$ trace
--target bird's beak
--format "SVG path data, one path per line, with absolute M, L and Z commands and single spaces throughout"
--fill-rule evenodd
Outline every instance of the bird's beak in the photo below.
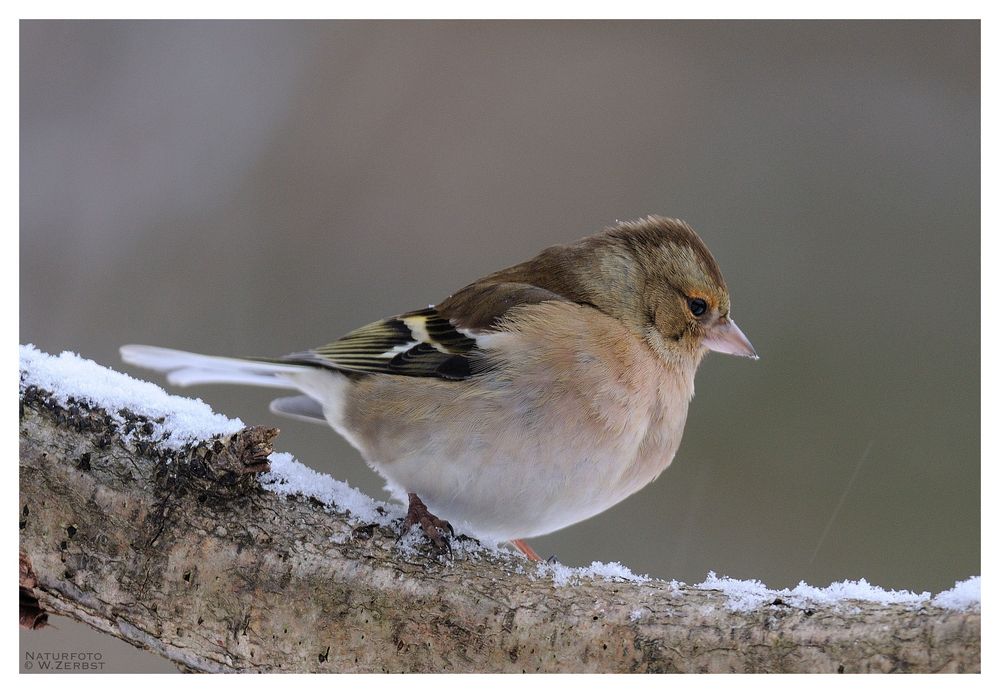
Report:
M 755 360 L 759 358 L 749 340 L 735 323 L 727 317 L 720 317 L 718 321 L 706 331 L 701 344 L 712 351 L 727 354 L 746 357 Z

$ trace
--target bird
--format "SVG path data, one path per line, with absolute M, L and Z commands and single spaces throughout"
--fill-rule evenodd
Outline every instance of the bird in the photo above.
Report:
M 289 389 L 299 394 L 277 398 L 269 406 L 274 414 L 328 425 L 348 441 L 386 482 L 386 489 L 407 507 L 401 534 L 418 525 L 438 551 L 448 550 L 456 528 L 479 539 L 511 543 L 534 561 L 540 558 L 526 541 L 598 515 L 654 481 L 671 463 L 681 442 L 697 368 L 708 351 L 758 359 L 752 344 L 732 319 L 729 291 L 718 264 L 698 234 L 683 220 L 651 215 L 617 223 L 575 242 L 547 247 L 531 259 L 484 276 L 437 303 L 367 324 L 326 345 L 276 358 L 230 358 L 143 345 L 125 345 L 119 351 L 124 362 L 166 373 L 171 385 L 230 383 Z

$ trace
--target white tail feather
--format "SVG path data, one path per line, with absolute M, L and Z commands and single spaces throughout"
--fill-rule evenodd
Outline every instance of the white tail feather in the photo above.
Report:
M 296 389 L 295 385 L 285 376 L 313 370 L 306 366 L 206 355 L 146 345 L 127 345 L 120 348 L 121 358 L 127 363 L 165 373 L 170 383 L 181 386 L 213 383 L 226 384 L 239 384 Z
M 273 400 L 270 405 L 270 411 L 283 416 L 313 423 L 328 424 L 324 414 L 322 404 L 308 395 L 299 395 L 290 397 L 283 397 Z
M 167 373 L 167 379 L 170 384 L 184 387 L 205 384 L 234 384 L 281 388 L 287 389 L 295 387 L 279 374 L 271 375 L 264 375 L 251 372 L 223 371 L 192 368 L 183 368 Z

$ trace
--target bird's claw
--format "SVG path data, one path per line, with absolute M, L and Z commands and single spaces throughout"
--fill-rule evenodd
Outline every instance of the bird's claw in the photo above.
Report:
M 415 493 L 408 494 L 409 504 L 406 517 L 403 522 L 400 538 L 406 535 L 414 525 L 419 524 L 424 533 L 440 554 L 446 553 L 450 556 L 453 556 L 449 539 L 445 532 L 452 537 L 456 536 L 455 531 L 450 523 L 432 514 Z

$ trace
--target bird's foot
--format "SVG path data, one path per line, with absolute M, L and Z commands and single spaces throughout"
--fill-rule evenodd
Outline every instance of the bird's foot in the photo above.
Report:
M 406 535 L 415 524 L 419 524 L 427 538 L 431 541 L 440 554 L 447 552 L 451 556 L 451 546 L 447 535 L 454 536 L 454 530 L 450 523 L 437 517 L 431 513 L 415 493 L 408 493 L 409 502 L 407 514 L 402 524 L 401 538 Z
M 521 539 L 516 539 L 509 542 L 531 561 L 540 562 L 542 561 L 541 556 L 531 548 L 525 540 Z

